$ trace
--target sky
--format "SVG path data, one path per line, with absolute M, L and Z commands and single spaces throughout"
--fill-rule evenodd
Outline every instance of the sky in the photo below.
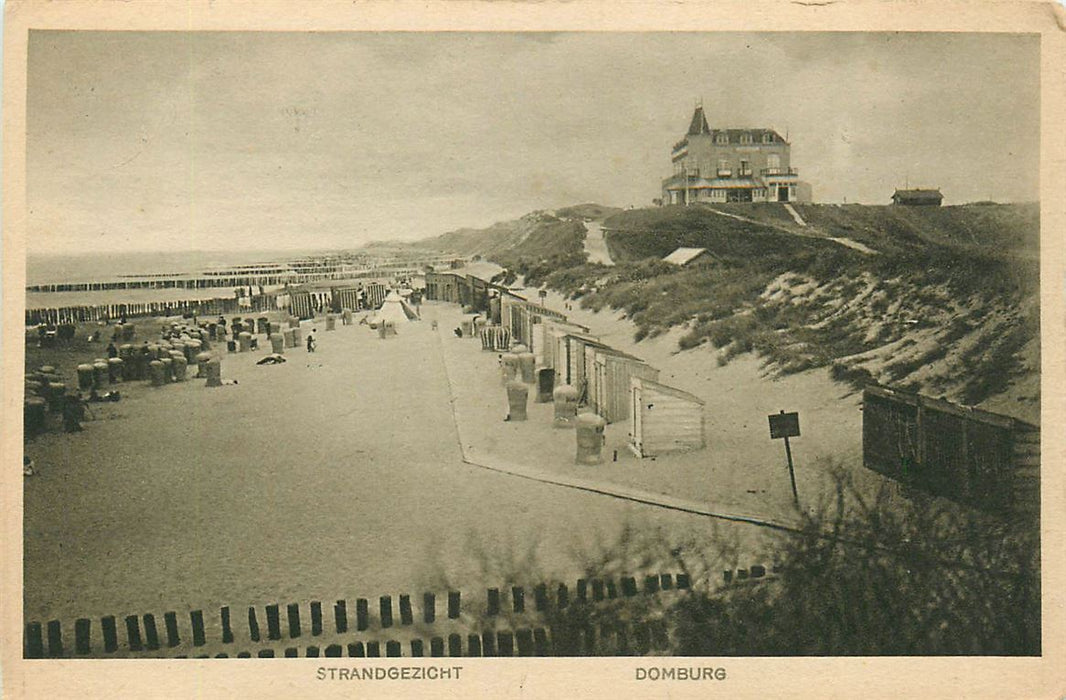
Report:
M 684 134 L 698 99 L 712 128 L 775 128 L 792 142 L 792 163 L 813 187 L 815 202 L 887 203 L 895 187 L 940 187 L 948 204 L 981 200 L 1036 201 L 1039 193 L 1039 37 L 1007 34 L 737 33 L 268 33 L 31 31 L 27 107 L 28 252 L 351 249 L 371 240 L 419 239 L 462 227 L 482 227 L 529 212 L 585 202 L 649 207 L 671 169 L 669 150 Z

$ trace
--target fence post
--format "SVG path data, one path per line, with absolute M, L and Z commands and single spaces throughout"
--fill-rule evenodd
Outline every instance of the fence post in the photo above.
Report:
M 26 625 L 26 657 L 32 659 L 44 657 L 44 650 L 42 634 L 42 629 L 40 623 L 34 622 Z
M 491 657 L 496 656 L 496 643 L 495 645 L 496 638 L 493 632 L 486 631 L 482 635 L 482 655 L 485 657 Z
M 281 640 L 280 616 L 279 604 L 271 604 L 266 607 L 266 611 L 268 630 L 268 639 L 275 640 Z
M 101 619 L 101 627 L 104 639 L 105 651 L 109 653 L 116 652 L 118 647 L 116 623 L 114 616 L 106 616 Z M 169 646 L 175 646 L 176 642 L 173 644 Z
M 460 614 L 460 605 L 461 603 L 460 592 L 456 591 L 448 593 L 448 617 L 451 619 L 457 619 Z
M 337 600 L 334 609 L 336 631 L 342 634 L 347 632 L 348 627 L 346 607 L 346 600 Z
M 223 643 L 232 643 L 234 640 L 234 636 L 231 629 L 230 610 L 228 606 L 223 606 L 220 610 L 220 614 L 222 626 L 222 639 Z
M 359 631 L 363 631 L 367 629 L 369 625 L 368 614 L 368 599 L 360 598 L 356 600 L 357 630 Z
M 512 605 L 514 613 L 524 613 L 524 591 L 522 587 L 514 586 L 512 589 Z
M 322 632 L 322 617 L 321 602 L 317 601 L 312 601 L 310 604 L 311 620 L 311 632 L 312 636 L 319 636 Z
M 558 587 L 557 596 L 557 604 L 560 609 L 566 608 L 569 604 L 569 593 L 567 585 L 564 583 L 560 583 Z
M 143 623 L 145 635 L 145 643 L 148 650 L 155 651 L 159 649 L 160 645 L 157 628 L 153 614 L 150 613 L 143 616 Z
M 256 642 L 260 641 L 261 637 L 260 629 L 256 615 L 256 611 L 254 607 L 248 607 L 248 622 L 250 639 Z M 269 605 L 267 609 L 269 619 Z M 277 637 L 280 638 L 280 633 Z
M 546 584 L 542 583 L 534 587 L 535 609 L 538 611 L 544 611 L 548 608 L 547 592 L 547 588 Z
M 529 629 L 520 629 L 515 632 L 519 657 L 528 657 L 533 655 L 534 648 L 532 631 Z
M 385 595 L 379 597 L 379 604 L 381 627 L 384 628 L 388 628 L 392 626 L 392 603 L 391 596 Z
M 510 657 L 514 656 L 514 638 L 512 633 L 508 631 L 502 631 L 497 633 L 497 655 L 503 657 Z
M 190 612 L 191 621 L 193 630 L 193 642 L 194 646 L 203 646 L 205 643 L 204 626 L 203 615 L 202 611 L 199 610 Z
M 298 638 L 301 634 L 299 605 L 295 603 L 287 605 L 287 614 L 289 630 L 289 634 L 291 638 Z
M 133 651 L 141 651 L 143 648 L 137 615 L 130 615 L 125 618 L 129 650 Z
M 541 628 L 536 628 L 534 631 L 534 655 L 540 657 L 551 656 L 551 646 L 545 629 Z

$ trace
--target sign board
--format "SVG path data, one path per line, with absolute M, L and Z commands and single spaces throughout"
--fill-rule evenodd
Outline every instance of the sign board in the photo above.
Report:
M 800 436 L 799 420 L 797 412 L 786 413 L 782 412 L 778 414 L 768 415 L 771 439 L 776 439 L 794 437 Z

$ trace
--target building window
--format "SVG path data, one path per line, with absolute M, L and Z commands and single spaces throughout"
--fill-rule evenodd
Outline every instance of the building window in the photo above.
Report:
M 768 174 L 775 175 L 779 173 L 780 169 L 780 156 L 777 154 L 769 154 L 767 157 L 767 164 Z
M 728 144 L 729 140 L 727 134 L 723 133 L 718 133 L 715 137 L 715 144 Z
M 740 144 L 752 144 L 752 137 L 750 133 L 743 133 L 740 137 Z
M 768 133 L 764 133 L 762 138 L 762 142 L 768 144 L 773 142 L 773 138 L 772 134 Z

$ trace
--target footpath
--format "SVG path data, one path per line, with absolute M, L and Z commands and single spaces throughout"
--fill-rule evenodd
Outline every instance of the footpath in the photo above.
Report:
M 601 221 L 592 221 L 583 223 L 586 230 L 586 236 L 584 242 L 584 247 L 588 257 L 588 262 L 611 266 L 615 264 L 611 257 L 604 238 Z
M 452 332 L 463 316 L 453 304 L 423 304 L 423 319 L 438 321 L 438 332 L 464 462 L 477 466 L 527 479 L 683 512 L 791 531 L 799 526 L 799 514 L 792 505 L 786 472 L 777 474 L 782 469 L 758 469 L 710 463 L 708 449 L 641 460 L 628 450 L 628 421 L 610 424 L 605 430 L 604 463 L 592 466 L 575 464 L 576 440 L 574 428 L 555 428 L 553 403 L 535 403 L 535 387 L 530 385 L 527 421 L 505 422 L 508 409 L 497 352 L 481 350 L 480 339 L 458 338 Z

